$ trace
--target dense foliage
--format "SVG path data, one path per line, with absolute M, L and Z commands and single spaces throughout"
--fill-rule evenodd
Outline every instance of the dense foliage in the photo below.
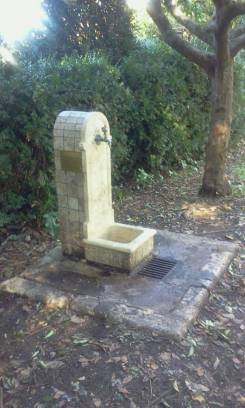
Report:
M 143 167 L 150 171 L 156 171 L 188 161 L 199 158 L 203 147 L 209 109 L 207 81 L 199 69 L 168 48 L 153 40 L 146 40 L 146 46 L 140 48 L 123 61 L 121 68 L 122 77 L 124 82 L 130 89 L 134 97 L 134 103 L 132 113 L 133 119 L 130 131 L 130 138 L 133 142 L 132 167 Z
M 132 21 L 133 17 L 132 13 L 127 6 L 125 0 L 109 0 L 105 1 L 91 0 L 43 0 L 43 6 L 47 16 L 45 31 L 33 33 L 31 37 L 24 48 L 25 52 L 32 58 L 39 57 L 46 57 L 50 55 L 55 55 L 59 57 L 76 53 L 81 55 L 88 51 L 102 50 L 108 54 L 114 62 L 119 60 L 123 56 L 134 46 L 133 23 Z
M 52 129 L 56 115 L 64 109 L 87 110 L 97 110 L 103 112 L 109 119 L 113 141 L 112 151 L 113 161 L 113 177 L 116 182 L 126 176 L 133 175 L 138 168 L 143 169 L 147 172 L 158 172 L 171 167 L 183 165 L 201 157 L 207 131 L 207 116 L 209 108 L 206 79 L 198 69 L 174 52 L 154 40 L 140 45 L 116 67 L 111 65 L 106 57 L 95 55 L 80 57 L 67 57 L 59 61 L 52 58 L 42 59 L 35 63 L 23 61 L 15 66 L 0 64 L 0 225 L 13 219 L 26 217 L 43 220 L 44 216 L 55 208 L 55 189 L 53 175 L 53 160 Z

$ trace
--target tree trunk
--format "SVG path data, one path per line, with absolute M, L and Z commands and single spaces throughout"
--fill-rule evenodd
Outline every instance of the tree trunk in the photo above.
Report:
M 210 132 L 206 149 L 206 161 L 202 187 L 200 193 L 202 194 L 214 196 L 222 195 L 223 196 L 231 193 L 231 187 L 225 172 L 226 158 L 230 136 L 232 117 L 233 89 L 233 60 L 229 57 L 226 62 L 216 63 L 215 72 L 212 78 L 212 90 L 213 94 L 212 101 L 212 114 Z

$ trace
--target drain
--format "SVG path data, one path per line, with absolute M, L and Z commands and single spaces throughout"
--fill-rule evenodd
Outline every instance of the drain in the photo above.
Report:
M 177 262 L 173 260 L 161 258 L 154 256 L 144 265 L 144 267 L 137 273 L 140 275 L 151 278 L 160 280 L 164 278 L 175 266 Z

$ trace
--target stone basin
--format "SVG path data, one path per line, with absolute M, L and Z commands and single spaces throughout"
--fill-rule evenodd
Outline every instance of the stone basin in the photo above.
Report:
M 84 239 L 85 249 L 85 257 L 87 260 L 111 266 L 130 271 L 132 270 L 151 254 L 153 249 L 153 239 L 156 232 L 155 230 L 146 228 L 127 225 L 124 224 L 114 223 L 107 228 L 99 235 L 89 239 Z

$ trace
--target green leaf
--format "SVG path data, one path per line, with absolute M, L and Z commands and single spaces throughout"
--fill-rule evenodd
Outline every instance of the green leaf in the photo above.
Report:
M 82 345 L 82 346 L 87 344 L 89 343 L 89 339 L 86 338 L 82 339 L 75 338 L 74 340 L 73 338 L 73 343 L 76 345 Z
M 49 331 L 49 332 L 46 336 L 45 334 L 45 339 L 47 339 L 51 337 L 56 333 L 54 332 L 56 331 L 53 330 Z

